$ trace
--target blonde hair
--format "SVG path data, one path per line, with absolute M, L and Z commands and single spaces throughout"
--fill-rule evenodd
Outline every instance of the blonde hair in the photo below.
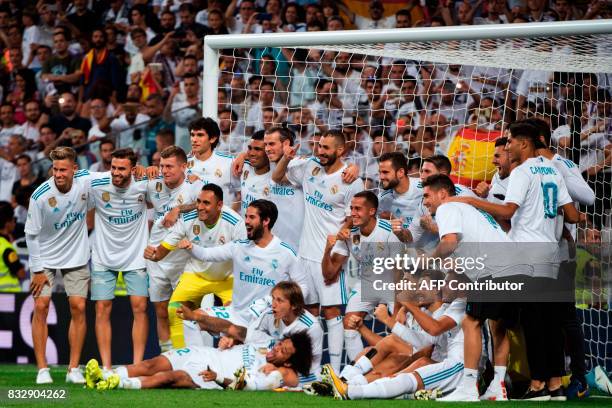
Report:
M 50 152 L 49 156 L 52 161 L 61 160 L 69 160 L 76 164 L 76 157 L 77 155 L 74 149 L 70 147 L 60 146 L 62 147 L 57 147 Z

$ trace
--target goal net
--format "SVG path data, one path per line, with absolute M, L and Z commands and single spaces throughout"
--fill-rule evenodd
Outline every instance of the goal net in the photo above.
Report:
M 368 188 L 378 190 L 377 158 L 386 151 L 403 151 L 409 159 L 412 176 L 419 177 L 420 160 L 438 154 L 446 154 L 453 166 L 452 176 L 455 181 L 472 188 L 483 182 L 489 182 L 497 171 L 492 162 L 495 142 L 515 119 L 538 117 L 550 125 L 553 150 L 576 163 L 596 195 L 595 205 L 580 207 L 589 216 L 588 227 L 578 230 L 578 273 L 587 278 L 592 288 L 577 293 L 578 310 L 583 324 L 588 366 L 601 365 L 612 371 L 612 323 L 610 279 L 611 252 L 612 104 L 612 22 L 602 20 L 583 23 L 566 23 L 420 29 L 207 37 L 205 45 L 204 110 L 206 116 L 218 117 L 222 130 L 229 138 L 223 147 L 232 154 L 244 150 L 252 132 L 283 124 L 296 131 L 301 155 L 313 154 L 319 135 L 329 129 L 340 129 L 350 141 L 346 160 L 357 163 Z

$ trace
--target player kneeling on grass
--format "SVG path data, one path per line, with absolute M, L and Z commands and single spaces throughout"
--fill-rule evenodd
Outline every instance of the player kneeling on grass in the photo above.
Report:
M 271 390 L 282 386 L 295 387 L 299 384 L 298 375 L 307 375 L 310 371 L 312 359 L 312 343 L 308 334 L 303 331 L 290 334 L 270 348 L 243 345 L 235 346 L 227 350 L 221 350 L 210 347 L 188 347 L 167 351 L 156 357 L 137 364 L 116 367 L 114 374 L 104 379 L 96 360 L 90 360 L 86 367 L 87 382 L 95 385 L 98 390 L 103 390 L 119 388 L 132 389 L 173 388 L 212 389 L 227 388 L 251 390 Z

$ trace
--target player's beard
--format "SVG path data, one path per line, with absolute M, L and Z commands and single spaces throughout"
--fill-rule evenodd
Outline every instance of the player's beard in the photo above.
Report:
M 321 155 L 320 154 L 319 159 L 324 158 L 327 160 L 324 164 L 323 161 L 321 164 L 326 167 L 330 167 L 335 164 L 335 163 L 338 159 L 338 155 L 334 153 L 327 155 Z
M 247 231 L 247 237 L 249 240 L 256 241 L 263 237 L 264 231 L 262 224 L 255 226 L 254 225 L 249 234 L 249 231 Z
M 383 181 L 382 184 L 381 182 L 383 189 L 387 190 L 392 189 L 393 189 L 399 185 L 399 181 L 396 177 L 395 179 L 388 180 L 386 186 Z
M 125 177 L 121 176 L 112 176 L 112 184 L 116 187 L 120 188 L 124 188 L 127 187 L 129 179 Z M 118 180 L 117 182 L 115 181 Z

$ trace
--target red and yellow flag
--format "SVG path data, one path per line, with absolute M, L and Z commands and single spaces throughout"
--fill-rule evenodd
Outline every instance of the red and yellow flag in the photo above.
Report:
M 105 62 L 108 52 L 106 49 L 104 49 L 96 54 L 95 53 L 95 49 L 92 48 L 84 57 L 81 66 L 81 71 L 83 75 L 84 79 L 84 84 L 88 84 L 89 82 L 94 60 L 94 55 L 96 60 L 97 65 L 103 64 Z
M 151 70 L 145 69 L 142 73 L 140 77 L 139 85 L 142 90 L 142 94 L 141 101 L 144 102 L 146 101 L 149 95 L 162 92 L 161 88 L 157 82 L 153 77 Z
M 502 132 L 495 130 L 474 129 L 465 127 L 466 128 L 459 129 L 450 145 L 447 153 L 452 165 L 452 170 L 451 177 L 455 183 L 461 184 L 474 189 L 480 181 L 490 181 L 496 171 L 496 167 L 492 164 L 492 160 L 495 148 L 495 140 L 502 136 Z

